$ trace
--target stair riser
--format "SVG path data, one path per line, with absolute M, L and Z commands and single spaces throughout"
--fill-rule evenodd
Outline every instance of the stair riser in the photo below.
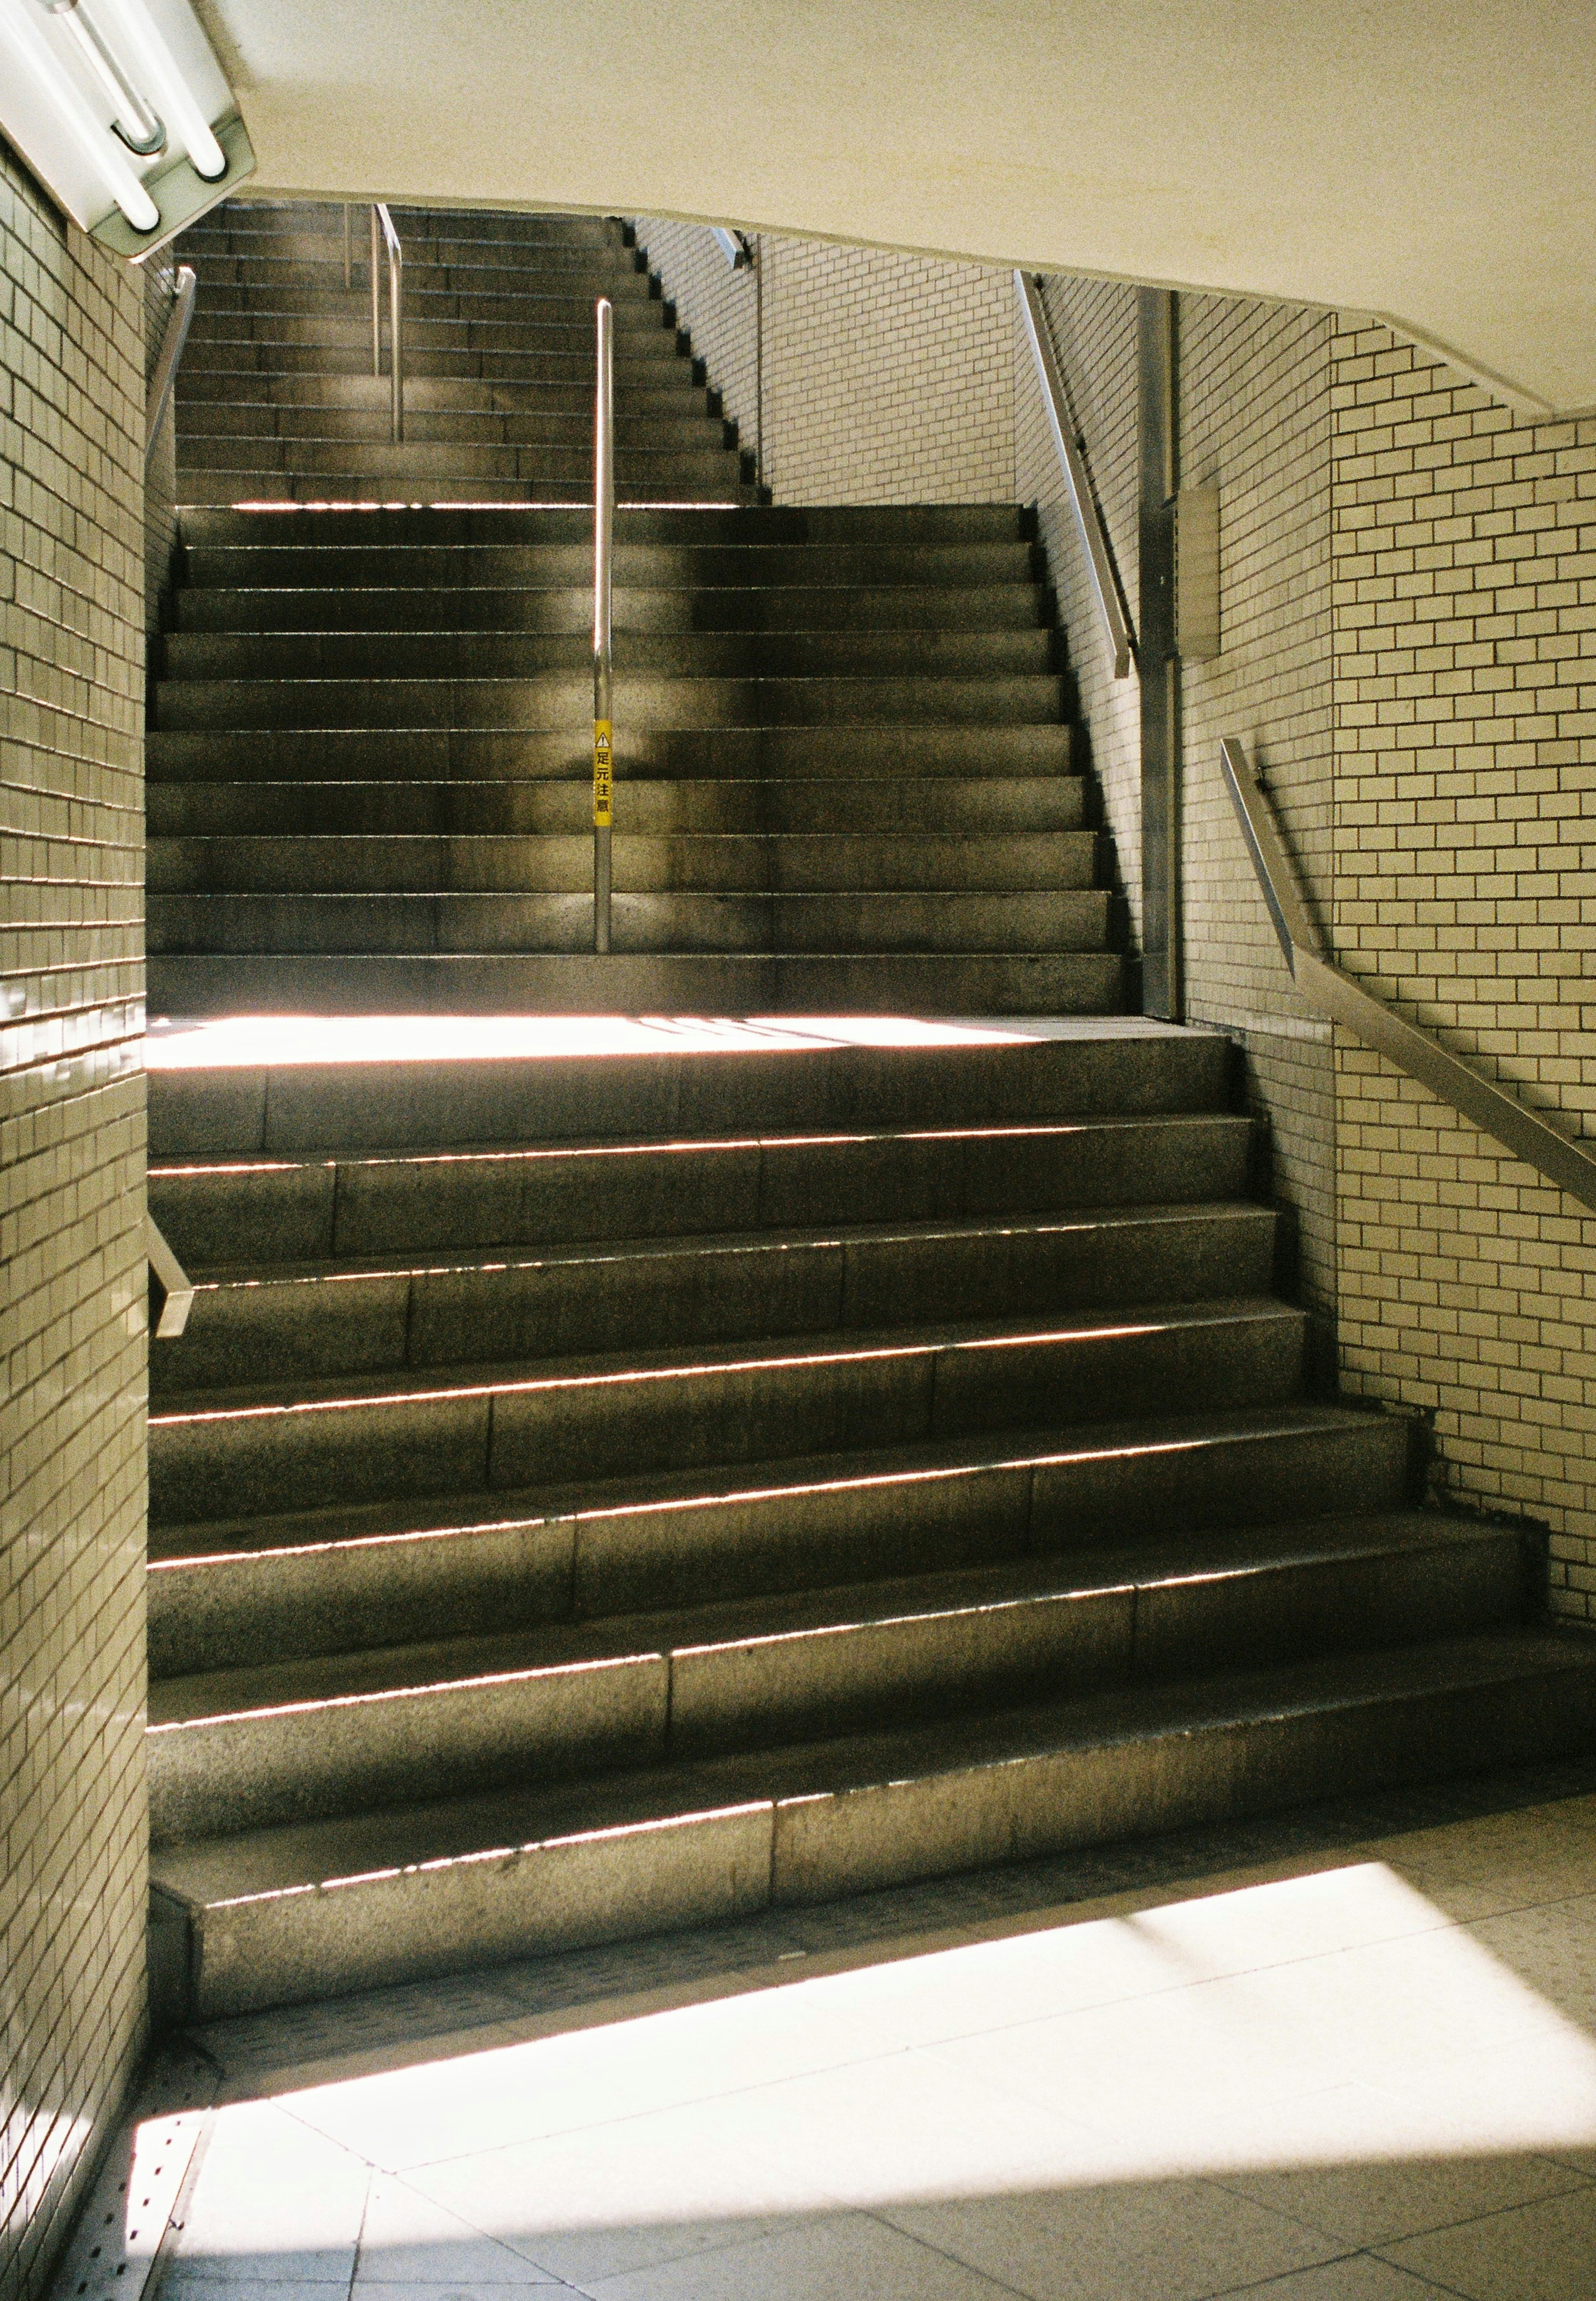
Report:
M 180 451 L 176 483 L 180 500 L 188 502 L 193 487 L 213 481 L 259 483 L 249 493 L 269 497 L 272 481 L 290 478 L 298 487 L 355 475 L 411 489 L 439 481 L 455 483 L 472 479 L 568 484 L 586 491 L 580 500 L 592 500 L 591 449 L 578 443 L 476 444 L 468 441 L 280 440 L 247 437 L 185 441 Z M 700 438 L 689 446 L 619 443 L 615 460 L 616 487 L 651 485 L 663 492 L 673 485 L 737 474 L 737 461 L 718 424 L 705 423 Z
M 524 1144 L 530 1130 L 542 1142 L 840 1132 L 1207 1113 L 1227 1102 L 1232 1052 L 1219 1033 L 1173 1033 L 1125 1039 L 1107 1035 L 947 1049 L 848 1047 L 550 1059 L 531 1083 L 522 1061 L 280 1063 L 267 1068 L 152 1069 L 147 1087 L 151 1159 L 262 1153 L 272 1155 Z
M 313 1515 L 300 1523 L 301 1547 L 262 1554 L 230 1549 L 238 1529 L 214 1528 L 199 1556 L 155 1562 L 148 1579 L 150 1668 L 153 1678 L 457 1636 L 992 1564 L 1006 1559 L 1160 1535 L 1171 1527 L 1241 1526 L 1290 1516 L 1308 1493 L 1326 1514 L 1396 1508 L 1407 1498 L 1408 1436 L 1405 1425 L 1373 1417 L 1355 1427 L 1191 1434 L 1172 1422 L 1154 1446 L 1147 1439 L 1038 1455 L 1024 1446 L 948 1468 L 898 1470 L 872 1462 L 850 1480 L 820 1465 L 806 1481 L 790 1465 L 736 1499 L 681 1500 L 517 1518 L 511 1499 L 451 1530 L 342 1540 L 343 1527 Z
M 719 515 L 660 507 L 629 516 L 617 538 L 619 547 L 635 544 L 692 548 L 800 547 L 851 552 L 907 549 L 923 552 L 1031 544 L 1031 515 L 1011 504 L 851 506 L 772 506 Z M 369 514 L 327 512 L 309 521 L 317 547 L 356 547 L 364 551 L 421 545 L 433 550 L 513 545 L 578 545 L 591 550 L 590 515 L 555 511 L 522 516 L 489 510 L 418 511 L 385 511 L 378 526 Z M 288 540 L 248 512 L 216 509 L 181 514 L 184 543 L 204 548 L 255 547 L 282 548 Z
M 1216 1219 L 1206 1214 L 1064 1229 L 859 1242 L 681 1248 L 629 1256 L 618 1249 L 599 1261 L 209 1287 L 200 1285 L 185 1334 L 154 1365 L 158 1397 L 201 1388 L 611 1351 L 877 1328 L 894 1321 L 1025 1319 L 1116 1304 L 1184 1301 L 1267 1291 L 1274 1271 L 1274 1216 L 1258 1209 Z
M 824 1142 L 773 1141 L 543 1151 L 442 1160 L 334 1161 L 149 1174 L 150 1209 L 186 1267 L 309 1261 L 326 1257 L 430 1252 L 452 1249 L 799 1229 L 830 1223 L 841 1208 L 856 1224 L 1044 1213 L 1048 1209 L 1198 1202 L 1245 1196 L 1253 1138 L 1247 1118 L 1207 1117 L 1088 1126 L 1074 1132 L 865 1137 Z
M 852 784 L 844 781 L 680 782 L 631 777 L 620 797 L 629 837 L 906 833 L 962 838 L 1017 834 L 1047 840 L 1083 827 L 1085 788 L 1078 777 L 1064 775 L 969 781 L 919 779 Z M 163 866 L 159 843 L 163 840 L 282 837 L 579 838 L 590 836 L 590 790 L 574 782 L 297 782 L 272 785 L 146 783 L 151 875 Z
M 504 1856 L 360 1878 L 309 1895 L 272 1895 L 196 1915 L 190 2012 L 200 2020 L 738 1916 L 998 1862 L 1040 1856 L 1164 1828 L 1253 1815 L 1316 1796 L 1556 1755 L 1583 1745 L 1596 1723 L 1596 1674 L 1561 1669 L 1540 1680 L 1368 1702 L 1357 1709 L 1176 1730 L 1081 1753 L 1053 1753 L 884 1788 L 740 1806 L 629 1830 L 564 1837 Z
M 441 595 L 452 600 L 516 587 L 564 585 L 580 596 L 591 581 L 591 534 L 586 540 L 464 544 L 360 547 L 330 540 L 325 544 L 256 544 L 245 549 L 189 541 L 185 552 L 186 598 L 251 588 L 277 593 L 294 589 L 337 599 L 373 588 L 404 587 L 425 610 Z M 1022 585 L 1032 590 L 1036 581 L 1030 546 L 1015 542 L 920 549 L 912 546 L 851 548 L 844 547 L 692 544 L 629 539 L 635 526 L 662 515 L 640 511 L 630 515 L 615 547 L 614 564 L 617 607 L 629 590 L 648 588 L 807 596 L 823 588 L 915 586 L 930 590 Z M 563 515 L 528 510 L 523 522 L 542 528 Z M 343 515 L 306 512 L 318 534 Z M 186 524 L 203 515 L 190 511 Z
M 622 672 L 614 678 L 614 716 L 639 727 L 676 730 L 774 723 L 799 724 L 948 722 L 981 725 L 1056 721 L 1061 709 L 1061 682 L 1051 676 L 731 678 L 713 676 L 673 678 Z M 517 680 L 252 681 L 163 682 L 155 697 L 155 724 L 163 729 L 425 728 L 501 730 L 578 728 L 590 719 L 591 682 L 553 671 L 542 677 Z
M 297 475 L 245 470 L 191 473 L 179 477 L 184 504 L 313 508 L 332 504 L 383 509 L 396 495 L 423 506 L 464 503 L 492 507 L 580 506 L 591 502 L 591 482 L 576 479 L 543 477 L 532 470 L 515 479 L 448 473 L 425 477 L 343 471 Z M 648 479 L 620 475 L 617 480 L 616 509 L 655 506 L 662 500 L 719 506 L 752 505 L 756 490 L 738 476 L 740 467 L 730 457 L 712 479 L 668 472 Z
M 480 1390 L 255 1412 L 151 1416 L 150 1515 L 167 1524 L 243 1514 L 269 1494 L 279 1510 L 491 1488 L 513 1491 L 594 1474 L 614 1476 L 878 1445 L 1163 1409 L 1173 1412 L 1280 1403 L 1301 1381 L 1303 1335 L 1300 1315 L 1276 1308 L 1223 1321 L 1129 1318 L 1101 1332 L 981 1344 L 882 1347 L 877 1354 L 751 1356 L 748 1364 L 564 1381 L 532 1380 Z
M 450 632 L 246 635 L 177 632 L 164 640 L 165 678 L 161 690 L 162 708 L 174 683 L 198 682 L 521 680 L 591 665 L 591 631 L 544 633 Z M 809 677 L 927 674 L 1000 677 L 1014 674 L 1045 674 L 1052 667 L 1053 635 L 1043 630 L 932 631 L 846 631 L 806 632 L 616 632 L 614 653 L 617 677 L 652 672 L 680 676 Z
M 617 894 L 657 894 L 664 905 L 675 896 L 723 891 L 801 898 L 831 897 L 818 915 L 842 917 L 845 903 L 866 906 L 891 894 L 882 918 L 954 898 L 954 907 L 993 906 L 998 918 L 1022 916 L 1026 900 L 1047 890 L 1073 896 L 1039 914 L 1057 926 L 1073 922 L 1072 948 L 1083 932 L 1100 943 L 1105 892 L 1094 886 L 1098 841 L 1093 832 L 1065 833 L 1040 842 L 1023 836 L 939 837 L 906 824 L 882 836 L 761 834 L 664 840 L 617 827 L 613 842 L 613 888 Z M 146 883 L 152 896 L 183 894 L 208 899 L 236 892 L 312 899 L 349 892 L 592 894 L 591 823 L 575 835 L 529 839 L 238 838 L 155 842 Z M 802 916 L 797 901 L 784 909 L 776 902 L 770 920 L 778 932 Z M 624 791 L 617 811 L 628 813 Z
M 620 889 L 613 898 L 611 948 L 615 954 L 872 953 L 1099 953 L 1108 940 L 1109 899 L 1106 893 L 1013 897 L 743 898 L 706 894 L 640 895 Z M 152 956 L 176 953 L 584 953 L 592 950 L 592 896 L 154 896 L 150 903 L 147 949 Z
M 999 790 L 1013 779 L 1070 772 L 1071 731 L 1056 724 L 978 728 L 934 726 L 726 728 L 710 732 L 621 727 L 615 747 L 616 781 L 803 776 L 875 784 L 887 792 L 903 777 L 974 777 Z M 146 766 L 152 780 L 204 782 L 221 777 L 282 782 L 343 776 L 369 780 L 563 778 L 580 784 L 590 801 L 591 742 L 569 727 L 542 731 L 430 730 L 152 731 L 146 738 Z
M 234 371 L 219 366 L 180 370 L 175 395 L 180 431 L 202 431 L 225 420 L 226 410 L 363 411 L 384 417 L 391 410 L 391 381 L 370 372 L 265 374 L 251 357 Z M 584 422 L 591 437 L 593 398 L 591 384 L 491 382 L 472 376 L 406 376 L 405 397 L 406 421 L 431 411 L 537 413 Z M 615 386 L 616 420 L 658 415 L 670 419 L 718 413 L 707 387 L 695 382 L 685 363 Z
M 856 628 L 1032 632 L 1044 622 L 1043 604 L 1034 585 L 981 587 L 914 585 L 865 590 L 839 586 L 689 592 L 685 587 L 617 588 L 614 595 L 614 633 L 784 632 Z M 535 589 L 446 592 L 391 589 L 356 592 L 342 590 L 216 591 L 180 590 L 171 603 L 183 637 L 223 632 L 395 631 L 591 633 L 590 583 Z M 177 662 L 170 638 L 165 648 L 168 665 Z
M 625 271 L 591 278 L 557 280 L 500 271 L 451 282 L 447 266 L 406 261 L 403 297 L 404 332 L 424 343 L 430 329 L 460 323 L 592 331 L 597 294 L 609 297 L 617 339 L 633 331 L 667 327 L 666 306 L 650 295 L 645 276 Z M 209 336 L 232 333 L 241 322 L 250 330 L 274 330 L 277 322 L 324 321 L 370 342 L 369 272 L 347 290 L 338 278 L 312 284 L 259 278 L 246 258 L 234 265 L 234 276 L 208 279 L 199 323 Z
M 386 448 L 390 443 L 390 411 L 373 396 L 371 406 L 349 410 L 284 407 L 267 403 L 187 406 L 180 413 L 184 468 L 205 468 L 210 443 L 227 443 L 228 451 L 220 460 L 229 469 L 245 461 L 299 468 L 303 449 L 312 445 L 325 455 L 339 441 Z M 405 405 L 405 445 L 438 450 L 459 444 L 475 448 L 550 447 L 575 455 L 591 455 L 592 418 L 575 410 L 565 415 L 547 410 L 522 413 L 474 409 L 429 411 Z M 664 412 L 615 414 L 617 454 L 627 456 L 698 451 L 721 443 L 703 407 L 679 406 Z

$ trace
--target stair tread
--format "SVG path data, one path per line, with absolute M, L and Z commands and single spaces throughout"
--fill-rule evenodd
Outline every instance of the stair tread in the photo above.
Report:
M 1042 1602 L 1151 1591 L 1162 1586 L 1257 1576 L 1324 1562 L 1517 1540 L 1517 1535 L 1475 1518 L 1454 1513 L 1394 1510 L 1194 1532 L 1176 1543 L 1166 1538 L 1024 1556 L 988 1565 L 569 1622 L 173 1677 L 152 1684 L 149 1722 L 159 1728 L 422 1691 L 465 1690 L 474 1681 L 609 1664 L 620 1660 L 872 1629 Z
M 622 1351 L 557 1359 L 496 1362 L 426 1369 L 425 1377 L 402 1386 L 396 1372 L 346 1378 L 326 1377 L 171 1394 L 149 1417 L 152 1431 L 170 1423 L 271 1411 L 289 1413 L 349 1403 L 373 1403 L 663 1378 L 705 1370 L 777 1368 L 789 1364 L 932 1355 L 948 1350 L 992 1348 L 1172 1326 L 1212 1326 L 1264 1322 L 1299 1326 L 1304 1313 L 1272 1297 L 1244 1296 L 1215 1301 L 1140 1304 L 1116 1326 L 1108 1312 L 1076 1313 L 1058 1318 L 950 1322 L 911 1327 L 818 1332 L 762 1348 L 757 1341 L 717 1342 L 631 1352 Z
M 952 1777 L 1031 1759 L 1080 1755 L 1121 1745 L 1437 1695 L 1596 1669 L 1596 1644 L 1555 1629 L 1501 1631 L 1370 1653 L 1357 1653 L 1176 1684 L 1099 1693 L 942 1723 L 873 1733 L 534 1792 L 491 1793 L 329 1821 L 289 1824 L 157 1850 L 151 1857 L 152 1881 L 163 1891 L 204 1909 L 339 1885 L 352 1886 L 430 1866 L 503 1859 L 558 1839 L 641 1829 L 692 1815 L 781 1806 L 927 1778 Z
M 486 1242 L 478 1249 L 441 1250 L 419 1259 L 412 1253 L 333 1256 L 279 1263 L 197 1264 L 188 1273 L 201 1289 L 254 1288 L 393 1276 L 438 1275 L 552 1267 L 589 1268 L 635 1259 L 656 1260 L 693 1256 L 779 1253 L 834 1245 L 923 1243 L 1017 1235 L 1041 1236 L 1075 1230 L 1139 1228 L 1174 1221 L 1228 1226 L 1274 1223 L 1273 1210 L 1253 1201 L 1203 1200 L 892 1223 L 860 1223 L 631 1237 L 530 1245 Z
M 421 1538 L 631 1510 L 675 1510 L 781 1491 L 852 1482 L 906 1480 L 1016 1465 L 1054 1464 L 1151 1449 L 1169 1452 L 1265 1435 L 1362 1432 L 1382 1418 L 1346 1406 L 1298 1403 L 1289 1407 L 1183 1414 L 932 1438 L 906 1446 L 795 1456 L 698 1469 L 656 1471 L 538 1488 L 397 1499 L 221 1520 L 151 1526 L 149 1556 L 155 1570 L 358 1544 L 406 1543 Z

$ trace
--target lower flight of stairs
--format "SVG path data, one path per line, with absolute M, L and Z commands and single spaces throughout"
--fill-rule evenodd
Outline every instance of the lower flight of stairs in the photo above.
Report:
M 152 1346 L 149 1766 L 155 1906 L 167 2016 L 206 2018 L 792 1904 L 1569 1746 L 1596 1719 L 1596 1654 L 1534 1619 L 1534 1565 L 1517 1531 L 1411 1507 L 1405 1425 L 1305 1395 L 1303 1316 L 1274 1293 L 1274 1218 L 1249 1196 L 1249 1124 L 1226 1108 L 1227 1046 L 1216 1035 L 1104 1022 L 1011 1043 L 162 1071 L 152 1075 L 152 1210 L 200 1285 L 186 1336 Z
M 613 953 L 592 953 L 590 515 L 574 511 L 185 511 L 181 565 L 153 682 L 147 758 L 150 1000 L 155 1013 L 278 1010 L 1104 1012 L 1124 1003 L 1116 916 L 1085 781 L 1073 755 L 1064 653 L 1029 516 L 1015 506 L 621 510 L 616 532 Z

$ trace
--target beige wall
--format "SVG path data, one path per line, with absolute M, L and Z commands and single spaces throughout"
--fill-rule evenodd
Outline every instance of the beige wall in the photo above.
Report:
M 0 1762 L 4 1783 L 0 1927 L 4 2082 L 0 2161 L 0 2296 L 36 2293 L 140 2046 L 144 2015 L 144 1345 L 142 990 L 142 289 L 136 277 L 63 224 L 0 146 L 0 778 L 4 807 L 0 976 L 0 1248 L 5 1391 L 0 1564 Z
M 1596 784 L 1596 421 L 1540 424 L 1514 419 L 1479 389 L 1378 330 L 1346 324 L 1332 334 L 1332 547 L 1335 583 L 1336 939 L 1344 964 L 1575 1131 L 1596 1127 L 1596 1035 L 1590 986 L 1596 902 L 1589 822 Z M 1547 1521 L 1552 1531 L 1554 1598 L 1563 1611 L 1589 1619 L 1596 1606 L 1596 1220 L 1354 1042 L 1337 1044 L 1341 1336 L 1348 1376 L 1359 1388 L 1433 1412 L 1445 1479 L 1451 1491 Z

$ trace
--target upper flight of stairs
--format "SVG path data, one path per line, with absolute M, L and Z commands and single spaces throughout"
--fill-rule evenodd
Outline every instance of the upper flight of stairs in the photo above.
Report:
M 606 294 L 614 307 L 617 498 L 623 500 L 740 503 L 756 499 L 736 437 L 678 335 L 673 314 L 617 222 L 600 218 L 395 210 L 405 250 L 405 440 L 391 442 L 389 376 L 372 373 L 367 207 L 355 207 L 352 287 L 343 288 L 343 209 L 333 205 L 227 203 L 183 236 L 180 254 L 196 270 L 199 296 L 177 390 L 178 499 L 187 505 L 291 501 L 579 503 L 591 500 L 595 298 Z
M 365 373 L 363 290 L 343 291 L 338 210 L 225 207 L 183 242 L 201 282 L 177 411 L 181 551 L 150 677 L 148 982 L 154 1011 L 443 1009 L 1106 1011 L 1124 1003 L 1116 915 L 1087 787 L 1072 754 L 1065 656 L 1031 519 L 1015 506 L 806 508 L 756 505 L 728 431 L 620 228 L 595 219 L 402 215 L 417 414 L 402 446 L 385 441 L 387 386 Z M 591 306 L 597 285 L 616 297 L 622 496 L 615 548 L 615 812 L 612 955 L 592 955 L 591 667 Z M 518 430 L 519 445 L 481 445 L 482 427 Z M 365 509 L 305 508 L 305 497 L 366 501 Z M 435 389 L 454 412 L 425 413 Z
M 914 1048 L 813 1044 L 631 1057 L 156 1069 L 151 1079 L 151 1209 L 199 1285 L 187 1335 L 152 1346 L 149 1770 L 158 1962 L 166 2012 L 205 2018 L 788 1904 L 1578 1745 L 1596 1721 L 1596 1653 L 1536 1620 L 1537 1558 L 1518 1530 L 1412 1507 L 1405 1425 L 1306 1395 L 1303 1315 L 1274 1293 L 1274 1216 L 1249 1196 L 1249 1123 L 1226 1108 L 1227 1045 L 1218 1035 L 1104 1021 L 1015 1042 Z

